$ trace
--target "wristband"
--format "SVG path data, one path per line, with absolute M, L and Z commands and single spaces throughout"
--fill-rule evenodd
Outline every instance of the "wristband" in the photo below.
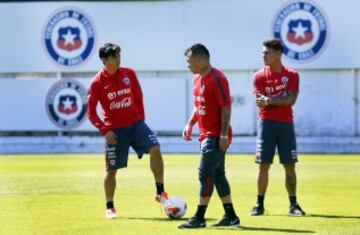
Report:
M 221 135 L 220 138 L 224 139 L 228 139 L 228 136 L 226 135 L 227 136 Z

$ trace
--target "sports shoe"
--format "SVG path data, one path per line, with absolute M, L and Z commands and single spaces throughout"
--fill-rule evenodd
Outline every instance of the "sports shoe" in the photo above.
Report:
M 235 218 L 231 219 L 226 215 L 224 215 L 222 219 L 221 219 L 216 223 L 210 226 L 216 227 L 220 226 L 235 227 L 240 227 L 240 219 L 236 216 Z
M 109 208 L 111 209 L 106 209 L 105 213 L 105 217 L 109 219 L 115 219 L 117 216 L 115 208 Z
M 186 223 L 182 224 L 179 226 L 177 227 L 180 229 L 187 229 L 198 228 L 202 228 L 206 227 L 206 222 L 204 218 L 202 219 L 200 219 L 195 216 L 193 217 L 191 217 Z
M 259 216 L 264 214 L 264 206 L 262 206 L 258 204 L 256 204 L 253 208 L 251 212 L 251 216 Z
M 156 195 L 155 197 L 155 201 L 159 202 L 159 203 L 163 204 L 167 201 L 168 197 L 168 194 L 166 192 L 162 192 L 160 195 Z
M 301 208 L 299 205 L 299 204 L 296 203 L 296 204 L 291 205 L 289 209 L 289 215 L 298 216 L 302 216 L 306 214 Z

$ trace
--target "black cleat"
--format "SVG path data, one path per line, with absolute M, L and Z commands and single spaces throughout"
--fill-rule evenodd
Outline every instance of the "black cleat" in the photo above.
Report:
M 226 215 L 224 215 L 222 219 L 221 219 L 216 223 L 210 226 L 218 227 L 220 226 L 235 227 L 240 227 L 240 220 L 237 216 L 232 219 L 231 219 Z
M 205 219 L 200 219 L 194 216 L 195 217 L 191 217 L 186 223 L 182 224 L 179 226 L 177 227 L 180 229 L 187 229 L 198 228 L 202 228 L 206 227 L 206 223 Z
M 251 212 L 251 216 L 257 216 L 264 215 L 264 207 L 258 204 L 256 204 L 253 208 Z
M 296 203 L 296 204 L 291 205 L 289 209 L 289 215 L 296 216 L 302 216 L 306 214 L 301 208 L 299 205 L 299 204 Z

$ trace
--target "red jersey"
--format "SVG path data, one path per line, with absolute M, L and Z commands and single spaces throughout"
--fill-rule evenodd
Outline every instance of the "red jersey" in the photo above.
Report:
M 109 74 L 105 69 L 102 70 L 92 78 L 88 92 L 88 100 L 87 113 L 90 121 L 95 126 L 104 134 L 110 130 L 116 128 L 120 128 L 128 126 L 136 122 L 144 119 L 144 113 L 143 98 L 141 88 L 135 73 L 132 69 L 129 68 L 119 67 L 117 71 L 114 75 Z M 96 109 L 98 102 L 101 104 L 103 116 L 103 120 L 101 120 L 97 114 Z
M 299 92 L 299 77 L 296 71 L 287 68 L 283 66 L 280 73 L 274 73 L 268 65 L 258 71 L 254 74 L 253 91 L 255 93 L 260 93 L 268 97 L 277 97 L 281 96 L 290 91 L 296 94 Z M 270 106 L 266 107 L 259 107 L 259 118 L 283 122 L 288 123 L 293 123 L 293 115 L 292 106 Z
M 194 97 L 194 105 L 196 109 L 196 116 L 199 126 L 200 133 L 199 138 L 200 141 L 204 139 L 209 136 L 218 137 L 219 139 L 221 132 L 221 107 L 231 107 L 231 101 L 229 87 L 227 79 L 224 74 L 220 71 L 212 67 L 212 70 L 204 77 L 196 76 L 194 82 L 194 87 L 193 91 Z M 228 135 L 231 142 L 232 132 L 230 126 Z

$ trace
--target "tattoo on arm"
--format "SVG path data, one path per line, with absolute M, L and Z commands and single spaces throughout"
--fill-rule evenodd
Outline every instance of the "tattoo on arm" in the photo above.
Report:
M 272 106 L 290 106 L 294 105 L 297 97 L 297 94 L 292 92 L 289 92 L 285 94 L 285 95 L 277 97 L 271 97 L 268 102 L 269 105 Z
M 222 107 L 221 110 L 221 136 L 227 136 L 230 124 L 231 111 L 231 107 Z

